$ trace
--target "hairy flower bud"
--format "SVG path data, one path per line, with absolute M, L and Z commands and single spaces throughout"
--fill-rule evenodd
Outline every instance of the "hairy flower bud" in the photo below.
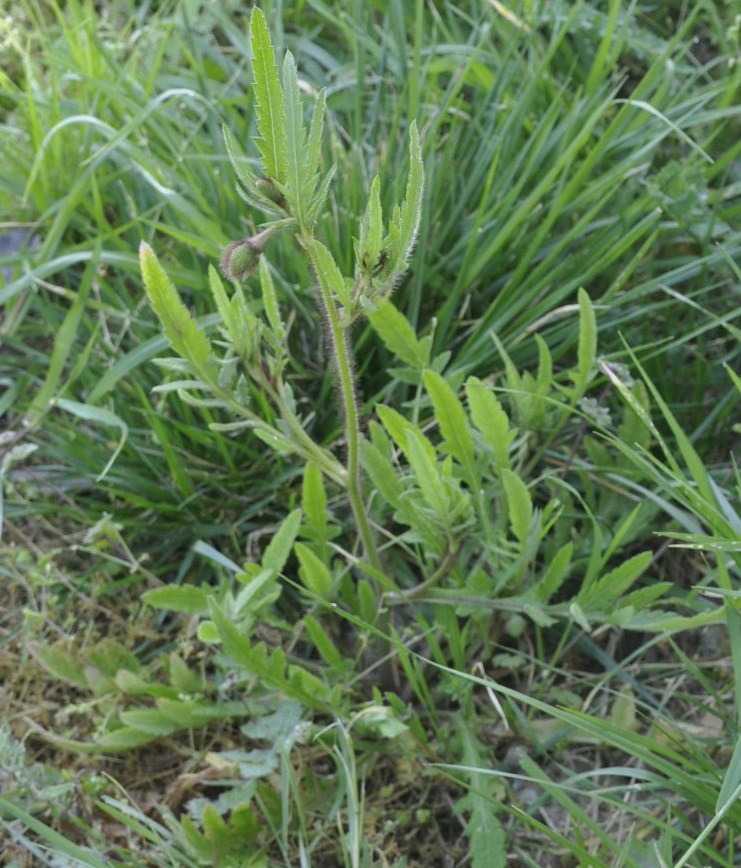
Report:
M 221 271 L 226 279 L 238 280 L 250 274 L 257 266 L 263 248 L 254 244 L 252 238 L 246 238 L 230 243 L 225 249 L 220 262 Z
M 220 267 L 225 279 L 239 280 L 251 274 L 257 266 L 264 247 L 267 241 L 275 231 L 275 227 L 269 227 L 256 235 L 238 240 L 229 244 L 221 257 Z

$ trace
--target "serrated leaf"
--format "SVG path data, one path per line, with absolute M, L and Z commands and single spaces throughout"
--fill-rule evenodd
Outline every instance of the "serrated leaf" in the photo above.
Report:
M 578 603 L 584 610 L 605 609 L 612 606 L 614 602 L 632 586 L 648 567 L 653 557 L 652 552 L 646 551 L 632 557 L 594 582 L 584 591 L 578 595 Z
M 224 138 L 225 146 L 232 168 L 244 190 L 248 194 L 253 194 L 254 192 L 256 177 L 252 171 L 244 165 L 244 160 L 239 160 L 236 151 L 230 131 L 226 126 L 222 126 L 222 133 Z
M 315 681 L 322 686 L 322 690 L 309 691 L 299 683 L 295 675 L 289 681 L 285 672 L 285 655 L 280 648 L 269 655 L 263 642 L 253 646 L 232 623 L 212 597 L 210 603 L 212 617 L 221 638 L 223 653 L 230 658 L 247 673 L 262 680 L 265 685 L 279 690 L 291 697 L 297 699 L 309 708 L 326 711 L 326 687 L 316 679 L 311 683 L 316 687 Z
M 405 489 L 396 468 L 387 456 L 380 451 L 374 444 L 364 440 L 361 446 L 362 465 L 367 472 L 373 484 L 388 503 L 397 508 Z
M 372 326 L 391 353 L 407 364 L 416 369 L 423 369 L 429 362 L 429 349 L 426 353 L 412 326 L 404 315 L 391 301 L 385 299 L 377 302 L 375 311 L 368 311 L 367 316 Z
M 411 422 L 391 407 L 384 405 L 378 405 L 376 410 L 385 428 L 398 448 L 404 453 L 405 457 L 409 460 L 408 449 L 407 431 L 414 427 Z M 427 438 L 419 432 L 426 452 L 430 460 L 435 461 L 435 452 L 434 448 Z
M 365 248 L 370 256 L 370 262 L 375 264 L 381 251 L 381 247 L 383 235 L 383 215 L 380 194 L 380 180 L 377 174 L 372 181 L 365 220 Z
M 251 16 L 250 28 L 251 34 L 252 62 L 255 87 L 257 123 L 260 136 L 256 141 L 262 156 L 265 175 L 281 184 L 286 181 L 285 128 L 283 97 L 273 48 L 265 18 L 259 7 L 254 7 Z
M 409 130 L 409 169 L 405 197 L 401 207 L 395 208 L 389 231 L 392 248 L 392 255 L 395 262 L 394 271 L 403 271 L 406 267 L 412 249 L 415 243 L 421 216 L 422 199 L 424 187 L 424 168 L 421 155 L 421 150 L 416 122 L 412 121 Z
M 331 166 L 325 175 L 312 197 L 306 216 L 307 221 L 310 225 L 314 223 L 319 213 L 325 204 L 328 194 L 330 185 L 333 179 L 336 170 L 336 166 Z
M 449 505 L 449 499 L 445 484 L 436 461 L 430 455 L 423 434 L 410 426 L 406 431 L 407 447 L 406 456 L 414 472 L 415 478 L 424 498 L 431 508 L 442 517 L 447 516 Z
M 532 500 L 528 488 L 521 478 L 511 470 L 505 468 L 500 474 L 507 498 L 510 525 L 513 533 L 520 543 L 520 548 L 524 551 L 529 538 L 533 509 Z
M 428 370 L 423 373 L 424 384 L 431 398 L 437 422 L 444 440 L 441 448 L 458 460 L 465 472 L 469 483 L 474 490 L 478 488 L 474 460 L 475 456 L 473 440 L 467 417 L 460 401 L 451 387 L 440 374 Z
M 350 294 L 342 274 L 333 256 L 326 246 L 315 239 L 312 242 L 312 262 L 322 285 L 327 287 L 335 298 L 345 307 L 350 306 Z
M 266 549 L 262 559 L 262 565 L 264 569 L 269 570 L 275 575 L 279 574 L 283 569 L 288 558 L 301 525 L 302 513 L 301 509 L 295 509 L 285 518 L 277 532 L 275 533 Z
M 284 110 L 286 153 L 286 179 L 285 183 L 286 197 L 291 212 L 301 226 L 302 225 L 304 212 L 303 191 L 305 186 L 304 180 L 305 136 L 303 122 L 303 109 L 301 101 L 295 61 L 291 52 L 287 51 L 284 59 L 282 80 L 284 100 Z
M 473 422 L 476 427 L 484 437 L 492 452 L 497 471 L 510 468 L 510 462 L 508 448 L 515 435 L 514 430 L 510 430 L 508 416 L 492 390 L 476 377 L 469 377 L 465 385 L 469 408 Z
M 308 200 L 313 193 L 319 175 L 322 138 L 326 97 L 323 89 L 318 94 L 313 111 L 308 138 L 304 152 L 303 174 L 305 185 L 301 194 Z
M 540 602 L 548 602 L 567 577 L 573 553 L 573 543 L 569 542 L 562 546 L 550 561 L 542 577 L 534 588 L 534 595 Z
M 318 467 L 312 462 L 308 462 L 305 468 L 302 487 L 302 507 L 305 518 L 305 536 L 315 541 L 320 542 L 326 541 L 328 537 L 327 529 L 328 525 L 327 498 L 322 474 Z
M 177 290 L 164 271 L 151 247 L 145 242 L 140 242 L 140 264 L 146 292 L 163 328 L 164 333 L 173 349 L 184 358 L 190 360 L 199 372 L 207 369 L 211 348 L 208 338 L 191 317 L 181 299 Z
M 300 563 L 299 574 L 304 585 L 312 592 L 325 599 L 330 597 L 333 581 L 330 569 L 307 545 L 298 542 L 293 546 Z
M 199 614 L 208 612 L 207 596 L 200 588 L 190 585 L 174 585 L 146 591 L 142 596 L 143 602 L 154 607 L 187 614 Z

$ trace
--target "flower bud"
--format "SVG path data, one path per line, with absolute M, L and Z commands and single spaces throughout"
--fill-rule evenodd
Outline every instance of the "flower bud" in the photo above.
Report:
M 229 244 L 222 255 L 220 263 L 221 271 L 226 279 L 239 280 L 252 273 L 257 266 L 262 252 L 262 244 L 257 244 L 253 238 L 245 238 Z

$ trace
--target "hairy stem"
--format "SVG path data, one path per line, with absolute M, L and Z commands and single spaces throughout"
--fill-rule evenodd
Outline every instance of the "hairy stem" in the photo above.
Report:
M 355 391 L 355 380 L 350 350 L 346 337 L 346 331 L 340 319 L 340 313 L 318 261 L 313 238 L 307 235 L 301 235 L 300 240 L 310 259 L 319 280 L 320 298 L 331 340 L 343 412 L 347 450 L 347 489 L 356 524 L 367 560 L 375 569 L 382 569 L 373 533 L 371 529 L 361 489 L 360 458 L 360 432 L 359 417 Z

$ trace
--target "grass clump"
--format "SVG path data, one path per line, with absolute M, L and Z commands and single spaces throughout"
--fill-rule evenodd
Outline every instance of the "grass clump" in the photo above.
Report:
M 738 32 L 728 8 L 605 4 L 393 4 L 253 9 L 207 4 L 146 7 L 22 4 L 2 73 L 2 207 L 27 234 L 8 261 L 2 333 L 2 568 L 7 589 L 0 644 L 7 685 L 0 804 L 7 860 L 97 865 L 697 865 L 734 863 L 738 830 L 738 474 L 730 451 L 738 389 Z

